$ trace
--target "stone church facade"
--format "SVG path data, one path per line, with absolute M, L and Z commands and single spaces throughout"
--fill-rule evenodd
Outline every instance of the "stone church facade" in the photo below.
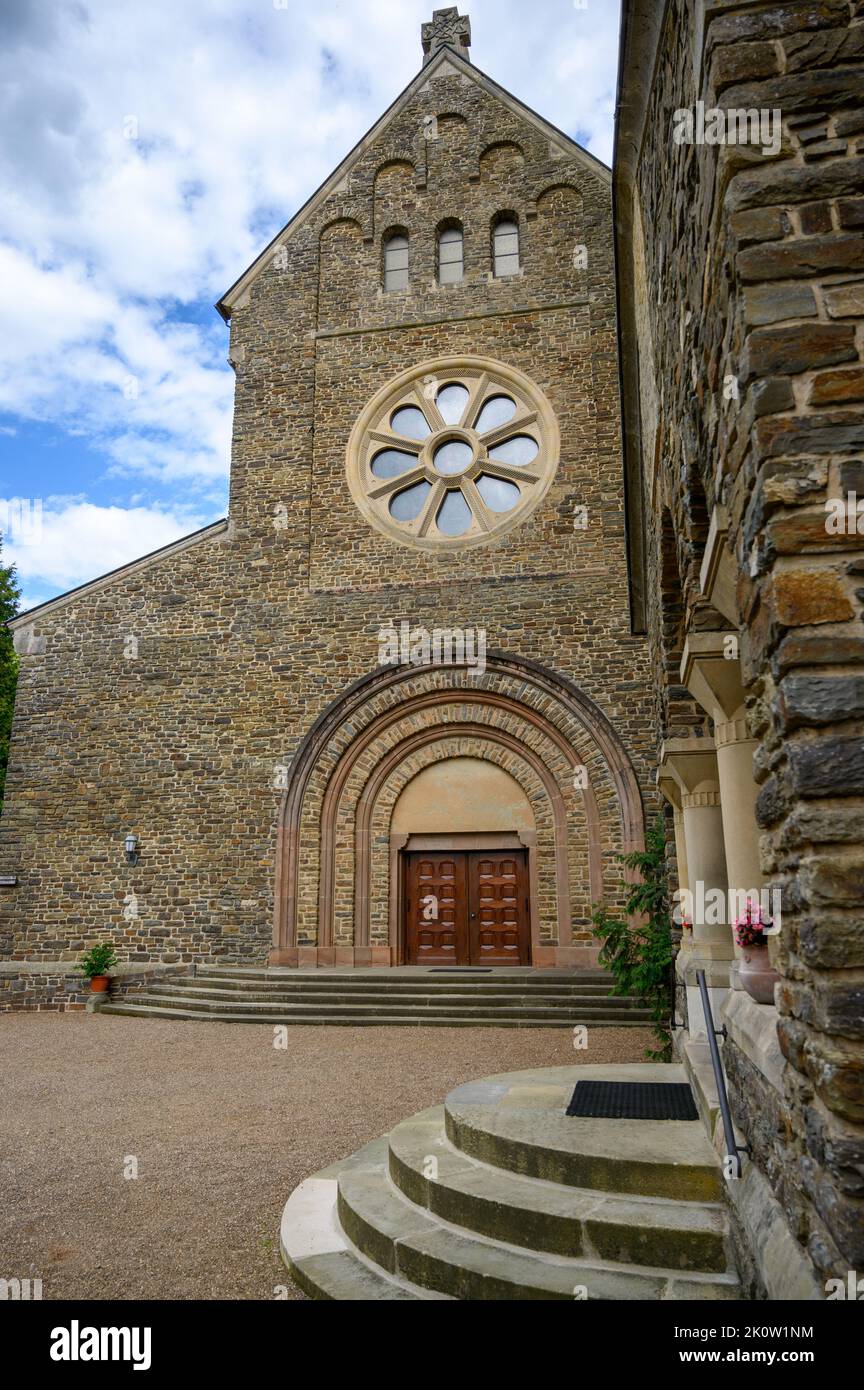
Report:
M 593 963 L 592 905 L 620 901 L 619 853 L 638 846 L 661 802 L 653 779 L 656 699 L 646 636 L 631 630 L 621 449 L 610 171 L 470 64 L 468 22 L 444 10 L 424 32 L 424 66 L 415 80 L 221 302 L 237 386 L 228 520 L 19 617 L 14 624 L 21 672 L 0 841 L 0 953 L 46 979 L 95 940 L 113 940 L 123 963 L 157 967 L 211 961 L 310 966 L 509 963 L 543 967 Z

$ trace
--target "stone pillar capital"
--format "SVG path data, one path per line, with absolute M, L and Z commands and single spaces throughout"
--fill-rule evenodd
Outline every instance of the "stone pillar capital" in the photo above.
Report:
M 739 641 L 737 632 L 690 633 L 685 644 L 680 671 L 681 682 L 714 721 L 724 723 L 744 716 L 744 692 L 740 674 Z
M 714 736 L 715 746 L 720 749 L 733 744 L 750 743 L 756 744 L 749 730 L 746 719 L 744 717 L 726 721 L 714 723 Z
M 684 797 L 699 792 L 719 792 L 718 771 L 714 740 L 706 738 L 684 738 L 666 741 L 662 746 L 658 776 L 658 784 L 666 796 L 661 780 L 674 780 L 678 787 L 682 806 Z
M 656 783 L 661 794 L 675 809 L 680 811 L 682 795 L 680 785 L 669 768 L 660 765 L 656 772 Z
M 707 807 L 721 807 L 721 797 L 719 789 L 715 791 L 700 791 L 682 795 L 682 810 L 701 809 Z

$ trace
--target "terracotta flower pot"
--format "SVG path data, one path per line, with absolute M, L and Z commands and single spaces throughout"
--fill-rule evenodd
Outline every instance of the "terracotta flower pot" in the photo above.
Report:
M 763 945 L 743 947 L 739 966 L 739 978 L 744 989 L 757 1003 L 774 1004 L 774 987 L 780 977 L 770 962 L 767 942 Z
M 107 992 L 109 984 L 109 975 L 100 975 L 91 977 L 91 992 Z

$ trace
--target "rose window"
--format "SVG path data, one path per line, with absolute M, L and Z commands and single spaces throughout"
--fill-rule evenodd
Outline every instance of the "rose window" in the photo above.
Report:
M 404 374 L 378 394 L 362 414 L 352 435 L 348 458 L 349 481 L 357 505 L 371 523 L 393 539 L 426 549 L 455 548 L 480 544 L 511 529 L 533 511 L 548 490 L 558 461 L 558 428 L 547 398 L 523 374 L 501 364 L 478 359 L 445 359 Z

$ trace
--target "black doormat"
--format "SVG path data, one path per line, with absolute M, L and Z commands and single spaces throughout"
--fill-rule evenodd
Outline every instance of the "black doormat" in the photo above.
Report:
M 689 1085 L 685 1083 L 629 1083 L 586 1080 L 577 1083 L 566 1114 L 573 1117 L 620 1118 L 643 1120 L 698 1120 L 698 1115 Z

